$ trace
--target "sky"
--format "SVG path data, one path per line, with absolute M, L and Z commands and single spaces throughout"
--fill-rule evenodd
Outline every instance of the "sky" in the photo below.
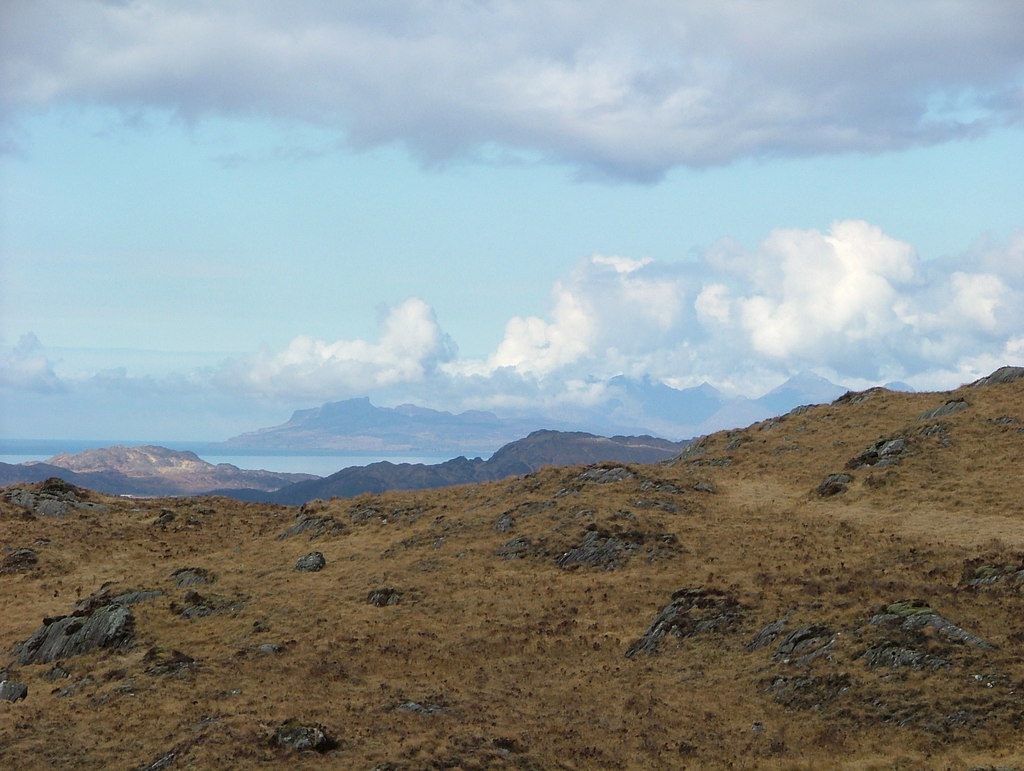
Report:
M 327 4 L 311 0 L 0 0 L 0 437 L 216 440 L 286 420 L 292 410 L 367 394 L 384 407 L 409 402 L 438 409 L 547 410 L 602 402 L 609 379 L 621 374 L 686 389 L 706 381 L 729 393 L 758 396 L 799 372 L 811 372 L 852 388 L 900 380 L 920 390 L 953 388 L 1006 364 L 1024 364 L 1024 4 L 1013 0 L 801 1 L 354 0 Z

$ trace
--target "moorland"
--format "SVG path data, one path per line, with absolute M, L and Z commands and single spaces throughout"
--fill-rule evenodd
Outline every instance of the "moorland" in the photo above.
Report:
M 950 392 L 907 394 L 877 388 L 699 439 L 667 462 L 560 466 L 481 484 L 317 500 L 290 507 L 211 496 L 125 500 L 54 480 L 3 488 L 0 502 L 0 764 L 5 768 L 181 768 L 548 769 L 553 768 L 1024 769 L 1024 489 L 1024 368 L 1007 368 Z

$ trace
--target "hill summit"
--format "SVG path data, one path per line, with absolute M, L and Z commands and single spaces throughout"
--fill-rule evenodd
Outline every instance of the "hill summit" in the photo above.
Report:
M 691 768 L 1024 769 L 1020 732 L 1024 717 L 1024 508 L 1020 472 L 1024 458 L 1024 368 L 1005 368 L 974 384 L 943 393 L 854 392 L 735 430 L 705 435 L 669 461 L 552 467 L 499 481 L 429 491 L 370 494 L 291 507 L 208 497 L 124 501 L 54 480 L 0 490 L 0 650 L 0 762 L 13 770 L 68 766 L 138 768 Z

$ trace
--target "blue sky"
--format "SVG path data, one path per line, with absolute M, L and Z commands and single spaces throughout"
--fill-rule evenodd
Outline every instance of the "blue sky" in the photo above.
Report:
M 899 379 L 921 388 L 949 388 L 1006 363 L 1024 363 L 1024 8 L 1009 2 L 666 3 L 435 3 L 191 2 L 6 1 L 0 7 L 0 348 L 0 437 L 217 439 L 286 418 L 292 409 L 357 395 L 448 409 L 549 409 L 601 400 L 603 381 L 621 373 L 685 387 L 705 382 L 756 396 L 801 370 L 855 386 Z

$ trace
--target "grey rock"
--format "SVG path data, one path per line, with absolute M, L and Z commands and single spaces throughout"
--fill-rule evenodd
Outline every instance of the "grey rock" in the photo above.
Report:
M 194 590 L 190 590 L 185 593 L 182 603 L 172 602 L 170 607 L 171 611 L 185 618 L 200 618 L 225 612 L 236 611 L 243 607 L 247 598 L 243 597 L 228 597 L 217 595 L 203 595 Z
M 677 590 L 672 596 L 671 602 L 660 611 L 643 635 L 629 646 L 625 654 L 626 658 L 633 658 L 642 653 L 650 654 L 655 653 L 666 635 L 687 638 L 706 633 L 732 631 L 739 624 L 745 609 L 732 595 L 715 589 L 697 588 Z
M 577 480 L 583 482 L 610 483 L 618 482 L 630 479 L 634 476 L 629 470 L 621 466 L 611 468 L 597 467 L 586 470 L 577 476 Z
M 920 414 L 917 420 L 928 420 L 958 413 L 966 409 L 969 405 L 963 398 L 946 401 L 944 404 Z
M 321 570 L 325 567 L 326 563 L 324 556 L 321 552 L 315 551 L 300 557 L 296 563 L 294 569 L 301 572 L 316 572 Z
M 860 454 L 847 462 L 846 468 L 853 470 L 874 466 L 881 467 L 898 464 L 907 446 L 907 440 L 901 437 L 879 439 L 867 448 Z
M 445 711 L 444 707 L 440 705 L 431 703 L 421 703 L 409 700 L 402 703 L 394 707 L 394 711 L 410 712 L 427 715 Z
M 998 369 L 991 374 L 972 383 L 972 387 L 980 387 L 989 386 L 1011 382 L 1017 379 L 1024 377 L 1024 367 L 1014 366 L 1005 366 Z
M 26 547 L 15 549 L 6 555 L 0 562 L 0 574 L 5 573 L 11 573 L 28 571 L 38 564 L 38 556 L 35 551 Z
M 827 475 L 816 489 L 818 495 L 822 497 L 830 497 L 846 491 L 847 485 L 854 479 L 851 475 L 844 473 L 835 473 Z
M 903 647 L 892 641 L 884 641 L 879 644 L 868 648 L 862 655 L 870 669 L 885 667 L 896 669 L 907 668 L 917 671 L 947 668 L 951 665 L 948 660 L 923 652 Z
M 146 674 L 153 676 L 178 675 L 193 671 L 197 668 L 198 662 L 192 657 L 175 649 L 168 653 L 164 653 L 158 649 L 154 648 L 149 650 L 143 660 L 149 665 L 145 670 Z
M 289 720 L 276 727 L 272 739 L 273 743 L 282 748 L 298 752 L 305 751 L 325 752 L 337 747 L 338 743 L 328 735 L 326 727 L 320 724 L 304 723 L 295 720 Z
M 342 533 L 345 527 L 331 516 L 320 517 L 308 516 L 300 513 L 293 525 L 277 536 L 278 540 L 302 534 L 308 534 L 311 540 L 326 534 L 336 535 Z
M 89 615 L 78 616 L 74 615 L 44 620 L 44 624 L 25 642 L 17 647 L 17 661 L 22 664 L 50 662 L 85 653 L 100 647 L 109 648 L 123 647 L 130 643 L 134 635 L 134 617 L 130 610 L 122 605 L 112 604 L 94 609 Z
M 367 596 L 367 603 L 379 607 L 384 607 L 394 605 L 400 602 L 402 595 L 402 591 L 392 588 L 382 588 L 370 591 Z
M 508 511 L 498 516 L 495 521 L 494 527 L 497 533 L 506 533 L 513 529 L 515 522 L 515 518 Z
M 27 698 L 28 692 L 28 686 L 24 683 L 11 680 L 0 680 L 0 701 L 5 701 L 16 702 Z
M 775 621 L 768 624 L 764 627 L 746 644 L 745 649 L 748 651 L 753 651 L 767 646 L 773 643 L 781 633 L 787 624 L 789 616 L 787 615 Z
M 814 659 L 823 656 L 828 657 L 835 643 L 836 637 L 827 626 L 820 624 L 810 624 L 796 629 L 784 638 L 774 653 L 772 658 L 787 664 L 805 665 Z
M 496 550 L 496 554 L 507 559 L 513 559 L 527 556 L 538 552 L 538 550 L 530 539 L 524 536 L 518 536 L 504 544 Z
M 216 579 L 215 575 L 203 568 L 193 567 L 178 568 L 171 574 L 171 578 L 179 588 L 194 585 L 213 583 Z
M 708 482 L 699 482 L 693 485 L 693 490 L 698 492 L 702 492 L 709 493 L 713 494 L 717 492 L 716 488 L 712 484 Z
M 883 613 L 878 613 L 869 620 L 870 625 L 883 626 L 887 625 L 899 627 L 906 631 L 923 632 L 927 629 L 947 642 L 972 645 L 985 650 L 993 650 L 996 646 L 954 624 L 941 616 L 921 600 L 910 600 L 889 604 Z
M 613 569 L 621 565 L 631 552 L 635 549 L 635 545 L 627 543 L 613 536 L 603 536 L 596 531 L 588 531 L 580 543 L 557 558 L 554 564 L 563 569 L 570 569 L 581 566 L 588 567 L 601 567 L 607 570 Z

